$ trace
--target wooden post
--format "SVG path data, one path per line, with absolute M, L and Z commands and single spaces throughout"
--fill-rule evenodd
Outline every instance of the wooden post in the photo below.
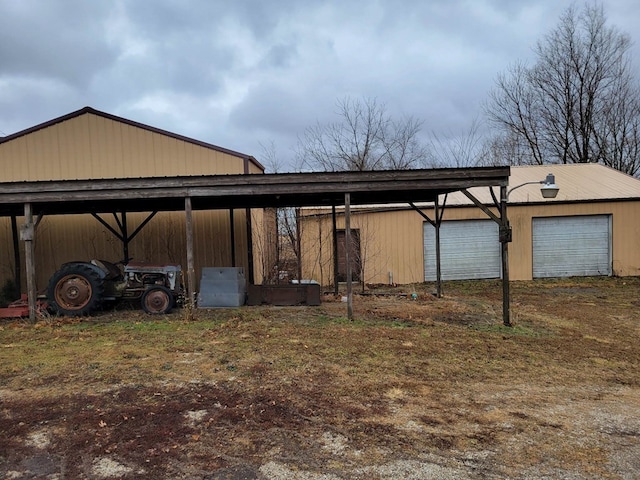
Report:
M 435 222 L 436 255 L 436 297 L 441 299 L 443 294 L 442 289 L 441 262 L 441 244 L 440 233 L 441 219 L 439 210 L 439 206 L 438 197 L 436 196 L 434 204 Z
M 32 203 L 25 203 L 24 210 L 25 222 L 21 231 L 22 239 L 25 243 L 25 257 L 27 284 L 27 291 L 29 311 L 29 317 L 31 321 L 35 321 L 36 317 L 37 293 L 35 274 L 35 253 L 34 244 L 35 228 L 33 220 Z
M 332 205 L 332 230 L 333 252 L 333 266 L 334 288 L 334 293 L 337 297 L 339 293 L 339 275 L 338 268 L 339 270 L 338 251 L 337 227 L 336 210 L 335 205 Z
M 353 318 L 353 304 L 352 281 L 351 256 L 351 247 L 352 249 L 350 222 L 350 193 L 345 193 L 345 251 L 346 273 L 347 305 L 347 316 L 351 321 Z
M 123 242 L 123 258 L 124 262 L 129 263 L 129 243 L 130 239 L 128 234 L 127 217 L 126 211 L 121 211 L 121 227 Z
M 512 324 L 510 318 L 510 289 L 509 270 L 508 245 L 511 240 L 511 234 L 509 222 L 507 216 L 507 199 L 508 195 L 506 186 L 501 186 L 500 218 L 501 222 L 500 227 L 500 239 L 501 245 L 502 267 L 503 304 L 503 324 L 511 328 Z
M 296 232 L 296 236 L 295 240 L 296 244 L 297 260 L 297 277 L 300 284 L 302 283 L 302 266 L 301 243 L 301 223 L 300 208 L 297 207 L 295 210 Z
M 188 301 L 191 307 L 194 308 L 196 303 L 195 282 L 194 248 L 193 234 L 192 206 L 190 197 L 185 197 L 186 230 L 187 265 L 187 295 Z
M 250 284 L 255 284 L 254 263 L 253 240 L 253 236 L 252 217 L 250 208 L 246 208 L 245 211 L 246 223 L 247 231 L 248 265 L 248 274 L 247 279 Z

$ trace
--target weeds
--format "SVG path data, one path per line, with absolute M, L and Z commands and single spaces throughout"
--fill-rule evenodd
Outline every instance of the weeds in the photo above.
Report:
M 140 465 L 143 478 L 161 478 L 157 472 L 213 471 L 226 468 L 233 459 L 260 463 L 277 459 L 321 473 L 330 464 L 335 471 L 392 461 L 438 455 L 444 461 L 469 462 L 492 478 L 524 478 L 545 459 L 546 465 L 572 465 L 578 477 L 618 478 L 606 471 L 608 446 L 602 435 L 620 424 L 637 429 L 633 419 L 639 407 L 637 368 L 640 361 L 636 307 L 628 300 L 640 292 L 640 278 L 516 283 L 513 289 L 514 328 L 502 326 L 499 282 L 448 282 L 443 300 L 427 296 L 430 285 L 416 286 L 417 300 L 394 296 L 354 297 L 355 321 L 345 318 L 345 305 L 329 301 L 318 307 L 252 307 L 193 311 L 186 308 L 158 318 L 133 310 L 79 319 L 57 318 L 50 322 L 8 322 L 0 324 L 0 392 L 3 404 L 0 416 L 2 467 L 12 471 L 27 463 L 22 452 L 42 456 L 23 441 L 46 427 L 51 438 L 50 458 L 70 458 L 65 466 L 70 477 L 84 478 L 82 459 L 107 453 L 129 465 Z M 636 437 L 610 440 L 619 456 L 621 444 Z M 546 470 L 547 478 L 563 477 L 562 471 Z M 326 444 L 345 444 L 339 455 Z M 187 415 L 198 411 L 199 421 Z M 71 448 L 75 458 L 64 457 Z

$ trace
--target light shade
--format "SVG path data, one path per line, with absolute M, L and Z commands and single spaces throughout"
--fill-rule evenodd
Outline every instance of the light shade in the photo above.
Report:
M 541 193 L 544 198 L 554 198 L 558 195 L 559 187 L 555 183 L 555 176 L 552 174 L 548 174 L 541 189 Z

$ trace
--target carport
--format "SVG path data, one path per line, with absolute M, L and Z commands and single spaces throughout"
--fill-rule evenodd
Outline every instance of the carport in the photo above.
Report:
M 34 320 L 36 313 L 36 290 L 33 240 L 38 222 L 43 215 L 88 214 L 94 215 L 133 212 L 185 211 L 186 223 L 187 271 L 187 296 L 190 302 L 195 302 L 195 270 L 194 266 L 192 214 L 193 210 L 208 210 L 241 208 L 314 207 L 344 206 L 347 238 L 349 231 L 350 205 L 415 203 L 422 202 L 435 204 L 435 218 L 432 219 L 415 207 L 418 212 L 438 229 L 441 218 L 438 206 L 438 196 L 461 190 L 499 226 L 502 250 L 503 322 L 510 326 L 509 299 L 508 244 L 511 240 L 507 209 L 507 189 L 510 167 L 483 167 L 479 168 L 462 168 L 361 172 L 332 172 L 249 175 L 229 175 L 147 178 L 52 181 L 0 183 L 0 215 L 16 217 L 25 216 L 20 235 L 25 244 L 25 260 L 30 316 Z M 467 190 L 473 187 L 486 187 L 490 189 L 495 207 L 490 209 L 483 205 Z M 347 274 L 348 316 L 352 316 L 351 276 Z M 126 225 L 120 224 L 123 242 L 126 249 Z M 499 187 L 499 201 L 495 194 L 493 187 Z M 250 253 L 249 260 L 251 272 L 253 260 Z M 436 250 L 439 241 L 436 232 Z

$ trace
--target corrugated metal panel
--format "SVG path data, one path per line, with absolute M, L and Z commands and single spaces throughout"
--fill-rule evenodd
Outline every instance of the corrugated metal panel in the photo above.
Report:
M 511 168 L 508 190 L 528 182 L 538 182 L 545 179 L 546 175 L 550 173 L 554 174 L 559 190 L 556 199 L 544 199 L 540 192 L 541 183 L 520 186 L 509 194 L 509 205 L 533 203 L 539 203 L 551 204 L 555 203 L 601 201 L 628 199 L 640 199 L 640 179 L 625 174 L 614 169 L 597 164 L 564 164 L 558 165 L 516 166 Z M 460 192 L 452 192 L 447 195 L 446 206 L 472 206 L 473 202 Z M 490 190 L 485 187 L 478 187 L 468 189 L 482 203 L 489 206 L 494 204 Z M 352 211 L 363 210 L 370 210 L 374 208 L 389 209 L 394 205 L 380 205 L 359 205 L 352 207 Z M 434 205 L 417 202 L 417 206 L 425 208 Z M 498 188 L 493 189 L 498 200 L 500 193 Z M 440 195 L 440 205 L 443 205 L 445 196 Z M 406 203 L 394 207 L 406 208 Z
M 600 202 L 524 205 L 519 205 L 509 208 L 509 217 L 513 230 L 513 242 L 509 245 L 510 275 L 511 280 L 531 280 L 533 271 L 532 260 L 532 218 L 559 216 L 565 217 L 583 215 L 611 215 L 611 248 L 613 275 L 630 276 L 640 275 L 640 250 L 637 245 L 640 234 L 640 201 Z M 390 271 L 396 283 L 411 283 L 424 281 L 423 236 L 423 219 L 415 211 L 401 210 L 396 211 L 372 211 L 366 214 L 357 214 L 352 217 L 363 224 L 375 225 L 375 246 L 371 247 L 371 242 L 363 242 L 372 251 L 365 270 L 376 274 L 366 278 L 369 283 L 388 283 Z M 331 216 L 327 215 L 322 226 L 318 226 L 315 219 L 303 221 L 303 261 L 305 278 L 314 278 L 327 284 L 332 282 L 331 269 Z M 444 221 L 469 220 L 473 219 L 484 220 L 487 216 L 476 207 L 445 209 Z M 424 209 L 427 215 L 433 219 L 433 209 Z M 338 228 L 343 228 L 341 214 L 338 218 Z M 325 238 L 320 246 L 319 238 Z
M 588 164 L 545 165 L 512 167 L 509 182 L 509 189 L 525 183 L 544 180 L 547 174 L 551 173 L 555 176 L 555 180 L 560 189 L 555 199 L 543 199 L 540 193 L 540 184 L 527 185 L 513 190 L 509 196 L 509 204 L 539 202 L 550 203 L 572 201 L 588 201 L 617 199 L 640 198 L 640 180 L 608 167 L 594 163 Z M 470 189 L 483 203 L 491 204 L 492 200 L 487 188 Z M 448 203 L 452 205 L 469 204 L 469 200 L 458 192 L 449 196 Z
M 0 164 L 3 182 L 50 180 L 157 177 L 198 175 L 245 174 L 245 164 L 249 161 L 250 173 L 262 173 L 260 165 L 251 157 L 88 109 L 77 112 L 17 134 L 0 142 Z M 87 215 L 43 218 L 36 236 L 36 260 L 39 289 L 45 288 L 49 277 L 63 262 L 99 258 L 117 261 L 122 255 L 120 242 L 94 219 Z M 184 212 L 158 214 L 130 244 L 130 254 L 140 261 L 168 262 L 186 264 L 185 255 Z M 202 266 L 233 266 L 229 211 L 194 212 L 196 276 Z M 248 268 L 248 243 L 246 213 L 244 209 L 234 211 L 235 266 Z M 13 256 L 10 248 L 5 248 L 0 256 L 0 281 L 13 277 Z M 2 218 L 0 222 L 0 244 L 11 246 L 10 220 Z M 130 232 L 145 218 L 146 214 L 130 214 L 128 218 Z
M 351 220 L 352 229 L 359 231 L 362 256 L 364 260 L 363 269 L 363 276 L 365 283 L 377 283 L 386 284 L 391 282 L 403 284 L 423 281 L 422 230 L 422 218 L 414 210 L 398 212 L 382 212 L 378 214 L 353 214 Z M 333 267 L 332 254 L 333 250 L 331 214 L 307 217 L 302 220 L 302 250 L 303 278 L 315 280 L 324 285 L 333 284 Z M 337 218 L 337 229 L 344 230 L 344 216 L 339 214 Z
M 490 220 L 470 220 L 466 221 L 454 221 L 442 222 L 440 229 L 441 261 L 441 272 L 443 280 L 479 279 L 484 278 L 499 278 L 501 271 L 501 260 L 500 245 L 498 241 L 498 225 Z M 436 279 L 436 254 L 435 227 L 428 223 L 424 223 L 424 262 L 425 280 L 432 281 Z
M 37 288 L 41 290 L 46 289 L 49 278 L 64 262 L 86 260 L 97 258 L 116 262 L 122 259 L 122 244 L 103 226 L 89 215 L 44 216 L 36 232 L 36 254 Z M 130 256 L 139 261 L 159 263 L 177 263 L 186 266 L 185 212 L 166 212 L 157 214 L 130 244 Z M 196 275 L 199 280 L 202 267 L 232 267 L 229 225 L 229 211 L 194 211 L 194 242 Z M 7 246 L 0 253 L 0 279 L 1 283 L 13 277 L 13 257 L 10 221 L 6 218 L 0 218 L 0 244 Z M 236 266 L 245 268 L 248 272 L 248 263 L 245 210 L 236 210 L 234 216 L 236 224 Z M 148 214 L 130 214 L 126 217 L 130 233 L 145 219 Z M 103 218 L 115 226 L 111 216 L 104 214 Z M 21 256 L 24 260 L 24 242 L 20 242 Z M 18 226 L 24 222 L 23 218 L 18 218 Z
M 3 181 L 68 180 L 72 179 L 162 177 L 192 175 L 243 174 L 245 167 L 245 158 L 168 135 L 91 113 L 85 113 L 0 144 L 0 164 L 3 168 Z M 250 173 L 263 173 L 255 164 L 251 163 Z
M 611 246 L 611 217 L 607 215 L 539 218 L 533 218 L 533 278 L 580 276 L 612 275 Z

